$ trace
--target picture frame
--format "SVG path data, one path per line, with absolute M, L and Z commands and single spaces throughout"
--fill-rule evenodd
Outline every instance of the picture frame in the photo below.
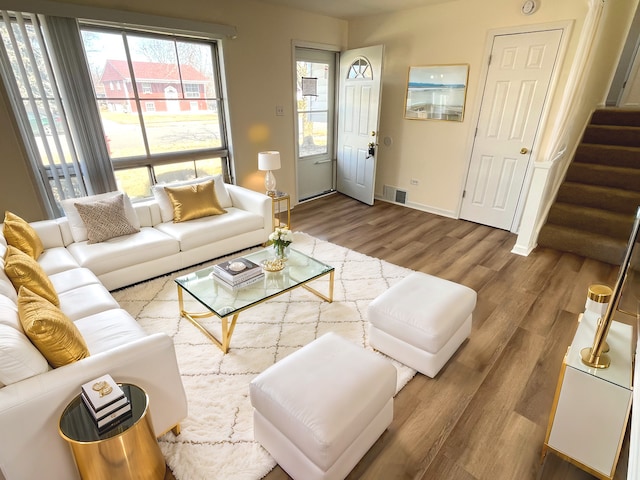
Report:
M 404 118 L 414 120 L 442 120 L 463 122 L 464 114 L 469 67 L 468 63 L 447 65 L 409 66 L 408 73 Z

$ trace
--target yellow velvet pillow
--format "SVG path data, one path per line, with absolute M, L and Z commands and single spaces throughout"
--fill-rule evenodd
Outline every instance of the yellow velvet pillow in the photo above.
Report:
M 165 187 L 165 190 L 172 204 L 174 212 L 174 223 L 176 223 L 203 217 L 222 214 L 227 212 L 220 205 L 216 195 L 213 180 L 201 183 L 176 187 Z
M 12 246 L 8 246 L 5 258 L 5 271 L 17 292 L 21 286 L 26 286 L 32 291 L 43 297 L 56 306 L 59 306 L 59 298 L 49 278 L 38 262 L 23 252 Z
M 43 243 L 31 225 L 20 217 L 6 210 L 5 214 L 3 228 L 3 234 L 8 244 L 17 248 L 31 257 L 37 260 L 44 250 Z
M 76 361 L 89 356 L 88 348 L 80 332 L 74 323 L 58 308 L 42 297 L 23 286 L 18 293 L 18 313 L 23 329 L 31 341 L 47 360 L 52 367 L 56 368 Z

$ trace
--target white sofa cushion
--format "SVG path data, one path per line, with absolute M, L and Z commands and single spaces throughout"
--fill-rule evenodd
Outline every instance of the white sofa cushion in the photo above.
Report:
M 64 271 L 80 267 L 78 263 L 67 249 L 63 247 L 55 247 L 44 251 L 39 258 L 38 262 L 45 272 L 49 275 L 55 274 Z
M 129 313 L 122 309 L 113 309 L 84 317 L 74 322 L 78 329 L 81 333 L 92 356 L 109 350 L 147 336 L 147 334 L 137 322 L 133 319 Z
M 219 204 L 224 210 L 232 206 L 232 202 L 227 190 L 221 174 L 218 175 L 210 176 L 179 182 L 172 182 L 168 184 L 157 184 L 152 187 L 153 194 L 160 208 L 161 214 L 162 222 L 171 222 L 174 218 L 173 206 L 171 201 L 165 190 L 164 186 L 175 187 L 197 184 L 212 180 L 214 181 L 215 194 Z
M 90 270 L 86 268 L 79 267 L 74 269 L 68 270 L 51 275 L 48 276 L 55 289 L 58 294 L 78 288 L 86 285 L 95 284 L 101 284 L 101 283 L 97 276 Z
M 179 252 L 179 243 L 173 238 L 155 228 L 147 227 L 142 227 L 139 232 L 134 234 L 115 238 L 96 244 L 90 245 L 86 242 L 72 243 L 67 248 L 82 267 L 89 268 L 98 276 L 134 265 L 142 264 L 149 261 L 161 259 Z
M 113 309 L 118 309 L 120 306 L 105 287 L 100 284 L 92 284 L 76 288 L 59 294 L 60 304 L 60 309 L 70 320 L 75 321 L 87 316 Z
M 0 266 L 2 267 L 0 270 L 0 296 L 8 297 L 13 303 L 17 303 L 17 293 L 12 283 L 6 274 L 4 270 L 4 262 L 0 260 Z
M 19 318 L 17 304 L 13 301 L 6 297 L 0 295 L 0 323 L 11 327 L 20 331 L 23 331 L 22 325 Z
M 20 321 L 16 303 L 5 296 L 0 295 L 0 387 L 16 382 L 47 371 L 49 367 L 46 360 L 25 334 Z
M 179 241 L 181 251 L 185 252 L 204 245 L 210 244 L 262 228 L 264 223 L 262 216 L 232 207 L 227 209 L 227 213 L 223 215 L 205 217 L 181 223 L 175 223 L 171 222 L 159 224 L 155 228 L 171 236 Z
M 24 333 L 3 323 L 0 323 L 0 383 L 4 385 L 8 385 L 45 372 L 49 370 L 49 366 L 45 358 L 31 342 Z
M 73 238 L 75 242 L 83 242 L 88 240 L 88 234 L 84 223 L 78 211 L 75 206 L 76 203 L 93 203 L 101 200 L 105 200 L 122 194 L 123 198 L 125 213 L 128 222 L 136 229 L 140 229 L 140 223 L 128 195 L 122 192 L 116 191 L 102 194 L 89 196 L 78 198 L 65 199 L 60 202 L 66 215 Z

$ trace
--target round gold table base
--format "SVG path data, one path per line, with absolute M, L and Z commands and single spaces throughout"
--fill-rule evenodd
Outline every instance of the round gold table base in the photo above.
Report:
M 611 362 L 609 355 L 603 353 L 598 357 L 591 359 L 592 347 L 587 347 L 580 350 L 581 359 L 584 364 L 594 368 L 607 368 L 610 366 Z
M 69 442 L 71 446 L 81 478 L 94 480 L 131 479 L 164 479 L 166 468 L 165 461 L 154 434 L 148 409 L 144 416 L 134 425 L 118 436 L 95 442 Z

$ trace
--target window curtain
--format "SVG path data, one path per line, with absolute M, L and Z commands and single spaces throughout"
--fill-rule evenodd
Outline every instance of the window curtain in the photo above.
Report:
M 81 168 L 88 194 L 97 194 L 117 190 L 117 186 L 98 110 L 94 98 L 90 75 L 87 68 L 77 21 L 72 18 L 46 16 L 43 23 L 50 46 L 51 55 L 55 57 L 54 65 L 55 75 L 65 98 L 66 117 L 72 125 L 74 141 L 81 157 Z

